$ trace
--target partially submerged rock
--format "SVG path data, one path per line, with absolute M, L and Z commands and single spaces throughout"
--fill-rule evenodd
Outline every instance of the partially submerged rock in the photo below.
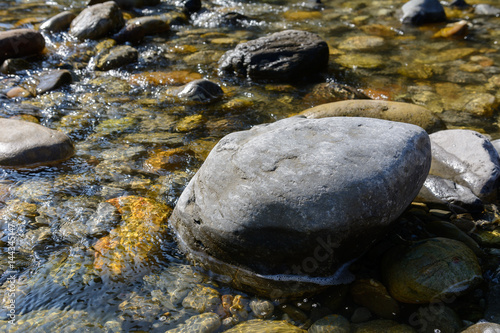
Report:
M 9 119 L 0 119 L 0 157 L 0 166 L 19 167 L 53 163 L 65 160 L 73 156 L 74 152 L 73 142 L 65 134 L 31 122 Z
M 178 88 L 173 89 L 171 93 L 184 100 L 201 103 L 209 103 L 217 100 L 221 98 L 224 93 L 220 86 L 213 82 L 205 79 L 198 79 L 190 82 Z
M 37 87 L 37 93 L 42 94 L 53 90 L 65 85 L 72 83 L 73 81 L 71 72 L 68 70 L 54 69 L 56 70 L 49 70 L 42 73 L 39 78 L 39 83 Z
M 305 31 L 291 30 L 287 30 L 237 45 L 235 49 L 227 52 L 223 55 L 219 61 L 219 68 L 223 72 L 253 79 L 266 79 L 284 81 L 296 79 L 317 74 L 326 68 L 328 63 L 329 52 L 327 43 L 321 39 L 318 35 Z
M 270 124 L 255 127 L 251 130 L 229 134 L 217 144 L 181 196 L 170 221 L 177 234 L 180 248 L 189 254 L 192 259 L 218 274 L 238 288 L 264 294 L 277 293 L 291 295 L 314 291 L 329 285 L 350 281 L 344 272 L 348 263 L 361 255 L 385 232 L 385 228 L 401 213 L 414 198 L 427 174 L 430 163 L 430 148 L 427 133 L 417 126 L 367 118 L 339 118 L 309 119 L 293 117 Z
M 152 255 L 159 250 L 161 243 L 161 237 L 165 230 L 165 223 L 170 213 L 171 209 L 167 206 L 150 199 L 133 196 L 126 196 L 113 199 L 106 201 L 117 209 L 122 216 L 123 224 L 111 230 L 108 236 L 99 239 L 93 247 L 95 250 L 94 268 L 103 276 L 124 278 L 128 276 L 133 276 L 147 272 Z

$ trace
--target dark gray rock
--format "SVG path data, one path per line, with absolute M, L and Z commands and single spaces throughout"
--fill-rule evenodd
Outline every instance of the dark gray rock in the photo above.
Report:
M 235 12 L 230 12 L 222 15 L 221 20 L 221 25 L 224 26 L 241 26 L 243 21 L 249 21 L 253 19 L 242 14 Z
M 160 0 L 113 0 L 122 8 L 128 9 L 133 8 L 139 8 L 147 6 L 154 6 L 160 3 L 162 1 Z M 87 5 L 93 5 L 101 3 L 106 2 L 106 0 L 90 0 L 89 4 Z
M 443 304 L 436 305 L 435 303 L 429 306 L 421 307 L 416 311 L 415 326 L 418 326 L 418 332 L 427 333 L 433 333 L 437 332 L 448 333 L 452 333 L 459 332 L 463 326 L 462 321 L 455 311 Z
M 76 16 L 73 12 L 69 11 L 64 11 L 52 17 L 43 23 L 42 24 L 39 29 L 43 31 L 54 32 L 58 32 L 65 31 L 69 28 L 71 23 Z
M 19 71 L 25 70 L 31 68 L 31 63 L 21 58 L 11 58 L 13 59 L 8 59 L 4 61 L 2 65 L 0 67 L 0 72 L 4 74 L 14 74 Z
M 226 136 L 217 144 L 182 194 L 170 219 L 170 225 L 176 230 L 180 248 L 191 254 L 191 258 L 218 274 L 223 275 L 236 287 L 259 293 L 291 295 L 317 290 L 326 286 L 350 281 L 350 277 L 342 275 L 349 262 L 360 256 L 385 232 L 385 228 L 404 210 L 417 194 L 426 177 L 430 164 L 430 143 L 427 133 L 418 126 L 375 119 L 338 117 L 315 119 L 293 117 Z
M 495 7 L 487 4 L 479 4 L 474 7 L 474 13 L 480 15 L 484 15 L 493 16 L 500 15 L 500 8 Z
M 184 8 L 188 13 L 192 13 L 197 12 L 201 10 L 202 6 L 201 0 L 185 0 L 181 3 Z
M 71 72 L 68 70 L 61 70 L 49 70 L 41 74 L 39 78 L 39 83 L 37 87 L 37 93 L 42 94 L 46 92 L 54 90 L 62 86 L 69 84 L 73 81 Z
M 158 17 L 147 16 L 149 17 L 143 17 L 132 19 L 126 22 L 126 25 L 116 34 L 112 38 L 119 44 L 127 42 L 134 44 L 140 43 L 145 36 L 149 35 L 153 35 L 165 32 L 169 30 L 170 28 L 167 22 Z
M 422 25 L 428 23 L 442 22 L 446 21 L 446 15 L 443 7 L 438 0 L 409 0 L 402 8 L 403 15 L 401 21 L 406 24 L 418 25 Z
M 476 196 L 483 201 L 494 200 L 497 195 L 498 179 L 500 175 L 500 159 L 499 155 L 490 141 L 484 136 L 477 132 L 469 130 L 443 130 L 430 135 L 432 146 L 432 165 L 429 174 L 453 181 L 453 182 L 469 189 Z M 463 194 L 457 193 L 458 198 Z M 463 190 L 457 188 L 457 192 Z
M 72 21 L 69 33 L 81 40 L 88 39 L 98 39 L 122 28 L 125 23 L 119 6 L 113 1 L 108 1 L 104 3 L 93 5 L 85 9 Z
M 267 79 L 283 81 L 291 80 L 303 77 L 317 74 L 327 67 L 329 54 L 328 45 L 317 35 L 306 31 L 290 30 L 286 30 L 237 45 L 235 49 L 229 51 L 224 54 L 219 61 L 219 66 L 220 70 L 226 73 L 233 73 L 239 76 L 248 77 L 252 79 Z
M 34 55 L 41 53 L 45 47 L 45 40 L 41 33 L 30 29 L 14 29 L 16 30 L 0 31 L 0 63 L 9 58 L 16 58 Z
M 465 0 L 455 0 L 450 3 L 451 8 L 452 7 L 455 7 L 461 9 L 465 9 L 471 7 Z
M 13 167 L 52 163 L 68 159 L 74 154 L 74 148 L 70 138 L 63 133 L 45 127 L 34 123 L 9 119 L 0 119 L 0 156 L 0 165 Z
M 179 98 L 187 100 L 196 102 L 209 103 L 215 101 L 223 96 L 223 91 L 220 86 L 215 83 L 205 79 L 201 79 L 192 81 L 185 85 L 177 89 L 175 93 Z
M 487 306 L 485 312 L 485 319 L 490 322 L 500 324 L 500 284 L 490 283 L 488 295 Z M 500 333 L 500 326 L 499 331 Z
M 136 49 L 130 46 L 126 45 L 122 45 L 113 48 L 104 54 L 100 55 L 98 58 L 96 66 L 97 69 L 105 71 L 117 68 L 136 62 L 138 59 L 139 52 Z

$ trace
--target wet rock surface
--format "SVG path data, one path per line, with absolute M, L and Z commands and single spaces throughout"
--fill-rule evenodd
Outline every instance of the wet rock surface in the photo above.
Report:
M 73 81 L 71 72 L 68 70 L 51 70 L 42 73 L 39 78 L 39 83 L 37 87 L 37 94 L 43 94 L 49 91 L 54 90 L 62 86 L 69 84 Z
M 31 29 L 14 29 L 16 30 L 2 31 L 0 33 L 0 63 L 9 58 L 15 58 L 36 55 L 42 52 L 45 47 L 45 41 L 42 35 L 38 32 Z
M 349 267 L 355 282 L 326 288 L 305 298 L 282 299 L 282 281 L 246 281 L 269 291 L 260 296 L 232 288 L 227 281 L 215 281 L 212 274 L 188 262 L 159 214 L 169 216 L 163 205 L 172 207 L 216 143 L 225 135 L 289 117 L 313 106 L 336 101 L 368 98 L 422 107 L 430 112 L 407 113 L 400 104 L 400 122 L 413 122 L 418 117 L 429 134 L 446 128 L 478 131 L 492 141 L 500 137 L 498 122 L 500 79 L 497 4 L 494 0 L 442 1 L 448 21 L 416 27 L 400 22 L 401 7 L 408 1 L 388 0 L 373 2 L 350 0 L 317 3 L 296 0 L 259 2 L 142 1 L 138 0 L 117 1 L 125 26 L 119 25 L 100 38 L 79 40 L 67 32 L 73 14 L 60 12 L 69 8 L 75 15 L 101 1 L 75 0 L 41 1 L 4 0 L 0 2 L 0 35 L 40 31 L 44 41 L 36 33 L 28 44 L 9 44 L 13 55 L 3 61 L 0 70 L 0 118 L 29 121 L 65 133 L 75 143 L 75 157 L 61 163 L 17 168 L 0 166 L 0 332 L 73 331 L 120 332 L 212 331 L 218 325 L 217 333 L 240 327 L 252 332 L 264 330 L 327 330 L 349 328 L 363 332 L 425 331 L 434 329 L 460 331 L 469 325 L 481 331 L 497 329 L 500 241 L 498 199 L 478 197 L 468 186 L 434 175 L 426 178 L 444 194 L 413 203 L 392 223 L 385 236 Z M 384 252 L 402 252 L 396 247 L 435 237 L 449 238 L 464 244 L 478 257 L 484 281 L 463 294 L 422 304 L 408 304 L 396 301 L 400 315 L 381 321 L 396 309 L 381 286 L 387 286 L 379 263 Z M 258 79 L 220 73 L 217 61 L 237 45 L 292 28 L 317 34 L 328 44 L 329 64 L 306 80 Z M 194 80 L 207 79 L 222 88 L 225 94 L 205 104 L 180 98 L 171 93 Z M 132 63 L 104 71 L 96 68 L 97 61 L 118 45 L 134 46 L 139 56 Z M 70 70 L 73 82 L 37 91 L 43 75 L 54 70 Z M 328 254 L 322 246 L 298 267 L 301 274 L 309 273 Z M 436 274 L 451 288 L 454 281 L 445 277 L 450 268 L 443 264 Z M 7 305 L 15 299 L 17 323 L 10 325 Z M 110 203 L 120 197 L 136 198 L 118 207 Z M 13 299 L 9 292 L 14 280 L 18 291 Z M 431 126 L 433 117 L 441 119 L 438 127 Z M 334 318 L 344 318 L 336 327 Z M 491 323 L 473 324 L 486 319 Z
M 325 69 L 328 62 L 328 46 L 318 35 L 303 31 L 287 30 L 238 45 L 234 50 L 229 51 L 223 55 L 219 61 L 219 67 L 223 72 L 230 73 L 253 79 L 265 79 L 285 81 L 316 74 Z
M 40 26 L 40 30 L 44 31 L 53 32 L 58 32 L 65 31 L 69 28 L 71 23 L 76 16 L 73 12 L 69 11 L 64 11 L 52 17 L 46 21 Z
M 221 264 L 213 265 L 212 261 L 221 260 L 234 266 L 225 273 L 249 275 L 248 280 L 256 273 L 268 276 L 267 280 L 296 282 L 309 281 L 307 277 L 292 273 L 291 267 L 306 261 L 321 246 L 326 253 L 309 273 L 316 277 L 318 286 L 338 283 L 343 280 L 342 273 L 331 275 L 336 270 L 363 253 L 372 242 L 383 233 L 385 228 L 412 200 L 420 186 L 426 175 L 429 164 L 429 150 L 427 134 L 417 126 L 365 118 L 328 118 L 312 120 L 296 117 L 231 135 L 220 141 L 181 196 L 170 222 L 177 232 L 182 248 L 189 252 L 193 251 L 202 263 L 220 274 L 224 274 Z M 363 196 L 372 197 L 373 206 L 367 206 L 368 201 L 361 200 L 364 204 L 351 209 L 340 208 L 358 201 Z M 233 278 L 234 283 L 240 283 L 242 288 L 261 288 L 253 282 Z M 355 170 L 349 162 L 354 157 L 371 162 L 358 164 Z M 370 228 L 369 236 L 362 238 L 358 230 Z M 313 170 L 306 168 L 313 162 L 316 166 Z M 246 252 L 252 248 L 259 248 L 258 252 Z M 303 232 L 307 225 L 308 236 L 304 237 Z M 375 192 L 379 201 L 373 202 Z M 292 249 L 287 244 L 295 244 Z
M 0 119 L 0 126 L 2 130 L 0 134 L 0 165 L 4 166 L 17 167 L 51 163 L 65 160 L 73 156 L 74 152 L 73 142 L 64 133 L 56 131 L 34 123 L 16 120 L 4 119 Z
M 205 103 L 209 103 L 221 98 L 224 93 L 220 86 L 215 83 L 205 79 L 201 79 L 192 81 L 187 84 L 176 89 L 173 92 L 176 96 L 182 99 L 189 101 Z
M 403 23 L 418 25 L 429 23 L 442 22 L 446 20 L 446 15 L 443 7 L 439 1 L 435 0 L 411 0 L 406 3 L 402 6 L 403 15 L 401 19 Z
M 82 40 L 87 39 L 98 39 L 112 32 L 120 29 L 125 24 L 123 19 L 121 10 L 114 1 L 108 1 L 104 3 L 93 5 L 83 10 L 71 23 L 70 29 L 69 33 L 77 38 Z
M 498 178 L 500 174 L 500 158 L 493 144 L 484 136 L 479 133 L 468 130 L 447 130 L 437 132 L 430 135 L 432 146 L 432 163 L 429 177 L 424 184 L 419 196 L 422 200 L 430 202 L 446 202 L 471 207 L 478 207 L 480 201 L 487 202 L 496 199 L 498 188 Z

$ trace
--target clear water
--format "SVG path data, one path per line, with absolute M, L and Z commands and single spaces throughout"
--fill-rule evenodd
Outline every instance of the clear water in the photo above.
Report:
M 415 28 L 403 27 L 398 20 L 398 11 L 404 1 L 325 0 L 321 5 L 306 1 L 217 1 L 203 3 L 205 10 L 192 16 L 189 23 L 172 26 L 169 33 L 148 37 L 137 48 L 140 53 L 140 61 L 117 70 L 101 72 L 92 69 L 97 42 L 78 42 L 66 33 L 46 34 L 47 51 L 43 56 L 30 59 L 31 68 L 9 75 L 0 75 L 0 91 L 19 85 L 29 89 L 36 84 L 37 75 L 47 68 L 71 68 L 78 79 L 69 86 L 33 98 L 0 100 L 0 117 L 32 115 L 43 125 L 66 132 L 76 144 L 76 157 L 56 166 L 17 170 L 0 168 L 0 227 L 4 230 L 12 224 L 20 238 L 15 258 L 17 297 L 16 312 L 24 325 L 16 329 L 44 330 L 43 318 L 60 318 L 50 320 L 58 329 L 85 326 L 92 332 L 120 326 L 123 331 L 164 331 L 177 326 L 196 312 L 175 301 L 170 306 L 152 300 L 155 289 L 169 294 L 176 290 L 188 290 L 201 281 L 224 293 L 240 293 L 215 282 L 185 261 L 168 231 L 153 237 L 156 250 L 149 252 L 148 264 L 133 267 L 130 273 L 112 279 L 93 270 L 96 238 L 89 236 L 85 226 L 103 201 L 123 195 L 141 196 L 172 207 L 185 186 L 215 143 L 226 134 L 289 116 L 325 101 L 311 93 L 316 82 L 300 82 L 292 84 L 262 83 L 218 76 L 217 59 L 238 43 L 286 29 L 300 29 L 317 33 L 328 42 L 331 54 L 328 71 L 322 76 L 322 82 L 335 82 L 349 85 L 374 98 L 416 103 L 425 106 L 441 117 L 449 128 L 470 128 L 499 139 L 498 116 L 500 97 L 500 17 L 478 16 L 466 11 L 447 11 L 452 21 L 467 19 L 471 24 L 468 35 L 460 38 L 431 38 L 444 24 Z M 186 104 L 168 97 L 167 90 L 183 81 L 176 79 L 157 85 L 134 79 L 136 75 L 147 72 L 177 73 L 184 70 L 193 77 L 207 78 L 219 84 L 226 94 L 222 100 L 210 105 Z M 77 12 L 86 6 L 87 1 L 17 1 L 5 0 L 0 3 L 0 31 L 21 27 L 35 28 L 44 20 L 66 9 Z M 192 153 L 180 165 L 167 170 L 148 168 L 148 159 L 171 148 L 189 148 Z M 375 35 L 382 36 L 383 44 L 367 50 L 345 47 L 349 37 Z M 5 296 L 9 289 L 7 268 L 9 256 L 4 234 L 0 251 L 0 279 Z M 160 6 L 127 12 L 131 16 L 153 15 L 167 13 L 175 8 L 175 1 L 164 1 Z M 241 27 L 221 26 L 221 16 L 229 12 L 237 12 L 249 17 Z M 16 330 L 3 322 L 0 330 Z

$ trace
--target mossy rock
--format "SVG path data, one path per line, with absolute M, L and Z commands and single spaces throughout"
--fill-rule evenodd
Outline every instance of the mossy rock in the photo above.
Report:
M 397 247 L 390 250 L 383 258 L 382 271 L 388 289 L 393 298 L 401 302 L 417 304 L 426 303 L 448 297 L 461 295 L 481 280 L 481 270 L 476 257 L 472 250 L 460 241 L 444 238 L 432 238 L 417 242 L 407 247 Z

